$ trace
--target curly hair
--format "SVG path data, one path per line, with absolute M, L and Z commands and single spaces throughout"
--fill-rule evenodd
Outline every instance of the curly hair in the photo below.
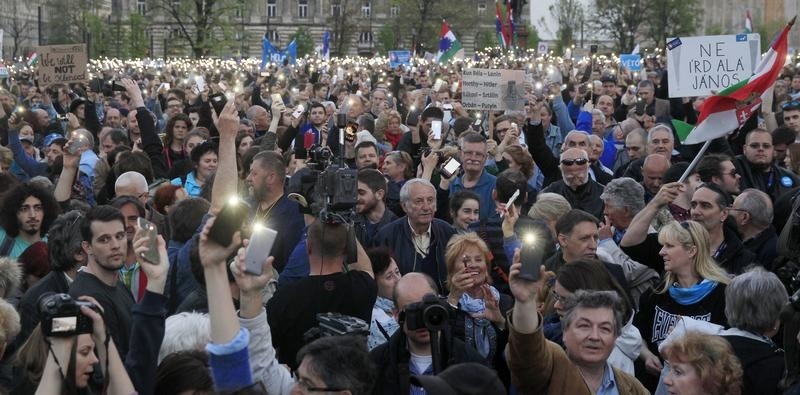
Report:
M 174 136 L 173 132 L 176 121 L 182 121 L 186 124 L 187 134 L 192 125 L 190 118 L 186 114 L 182 113 L 178 113 L 169 119 L 165 128 L 165 137 L 164 146 L 169 147 L 174 140 Z
M 0 214 L 0 224 L 7 233 L 9 237 L 18 237 L 20 228 L 17 216 L 19 209 L 27 198 L 34 197 L 40 200 L 44 214 L 40 231 L 40 236 L 43 237 L 47 232 L 52 222 L 56 219 L 60 212 L 60 208 L 57 202 L 51 193 L 45 189 L 28 183 L 21 183 L 10 189 L 2 196 L 2 207 L 4 208 Z
M 666 345 L 661 352 L 662 356 L 672 364 L 681 363 L 691 365 L 695 370 L 700 380 L 703 391 L 708 394 L 718 394 L 739 395 L 741 391 L 743 370 L 739 360 L 732 350 L 730 343 L 719 336 L 689 331 L 681 338 Z

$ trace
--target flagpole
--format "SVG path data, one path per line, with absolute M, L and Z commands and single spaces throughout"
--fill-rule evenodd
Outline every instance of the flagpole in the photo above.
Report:
M 712 140 L 707 140 L 703 145 L 690 164 L 678 181 L 679 182 L 684 182 L 692 172 L 697 165 L 708 148 Z

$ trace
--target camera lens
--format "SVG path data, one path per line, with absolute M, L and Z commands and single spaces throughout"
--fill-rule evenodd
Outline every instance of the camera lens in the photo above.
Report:
M 444 328 L 447 322 L 448 314 L 447 310 L 442 306 L 437 304 L 429 306 L 424 310 L 423 317 L 424 322 L 426 327 L 430 330 L 440 330 Z

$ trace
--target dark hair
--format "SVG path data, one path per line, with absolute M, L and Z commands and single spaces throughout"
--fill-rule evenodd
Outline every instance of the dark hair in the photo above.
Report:
M 718 185 L 710 182 L 706 182 L 697 187 L 696 191 L 702 188 L 709 189 L 717 194 L 717 200 L 716 198 L 717 205 L 721 208 L 727 208 L 732 204 L 732 200 L 731 196 Z
M 52 270 L 62 272 L 67 271 L 75 267 L 77 262 L 74 261 L 74 254 L 81 251 L 81 227 L 84 214 L 74 209 L 59 216 L 54 221 L 48 231 L 48 238 L 47 243 L 49 256 L 50 266 Z
M 450 211 L 454 213 L 458 211 L 467 200 L 476 200 L 480 203 L 480 196 L 473 192 L 468 190 L 462 190 L 453 194 L 450 199 L 449 203 L 449 207 Z
M 216 144 L 212 141 L 205 141 L 194 148 L 191 152 L 190 158 L 193 164 L 197 165 L 200 161 L 201 157 L 206 154 L 212 152 L 218 155 L 218 148 Z
M 556 281 L 571 293 L 580 290 L 609 291 L 615 291 L 623 301 L 626 322 L 633 313 L 632 305 L 628 297 L 626 292 L 618 282 L 610 274 L 601 261 L 593 259 L 579 258 L 559 268 L 556 277 Z
M 373 272 L 375 276 L 377 276 L 385 271 L 389 267 L 392 257 L 391 251 L 388 247 L 384 246 L 379 246 L 368 249 L 366 252 L 371 262 Z
M 13 188 L 20 183 L 19 179 L 14 176 L 13 174 L 9 173 L 0 173 L 0 194 L 4 194 L 8 191 Z M 61 161 L 61 156 L 56 157 L 56 161 Z M 56 174 L 60 174 L 60 170 Z
M 253 157 L 253 162 L 259 161 L 261 168 L 265 170 L 271 170 L 277 173 L 285 176 L 286 172 L 286 167 L 284 164 L 283 159 L 281 155 L 274 151 L 261 151 Z
M 370 189 L 373 193 L 379 190 L 387 191 L 387 184 L 386 180 L 382 174 L 378 170 L 369 168 L 365 168 L 358 171 L 357 181 L 366 184 Z
M 171 232 L 170 239 L 183 243 L 189 240 L 196 232 L 202 221 L 204 214 L 208 212 L 210 204 L 207 200 L 200 198 L 188 198 L 179 202 L 171 211 L 168 217 Z
M 40 236 L 44 236 L 52 223 L 61 211 L 57 201 L 49 191 L 41 187 L 26 182 L 14 186 L 3 195 L 2 202 L 3 211 L 0 215 L 0 224 L 9 237 L 18 237 L 20 228 L 17 216 L 18 212 L 24 201 L 30 197 L 35 197 L 41 201 L 43 212 L 43 218 L 40 230 Z
M 125 221 L 124 217 L 120 210 L 109 205 L 98 205 L 88 211 L 81 225 L 81 234 L 83 241 L 91 243 L 93 236 L 91 226 L 93 222 L 102 222 L 106 223 L 111 222 L 118 221 L 124 225 Z
M 423 123 L 429 118 L 440 119 L 444 119 L 444 113 L 442 109 L 437 107 L 432 106 L 423 110 L 419 118 L 419 123 Z
M 358 145 L 355 146 L 354 151 L 357 157 L 359 150 L 364 148 L 371 147 L 375 149 L 376 155 L 380 153 L 379 152 L 377 145 L 371 141 L 368 140 L 360 142 Z
M 214 392 L 214 383 L 211 376 L 208 355 L 205 351 L 194 350 L 176 352 L 168 355 L 159 364 L 156 376 L 154 394 L 158 395 L 162 395 L 181 393 L 188 391 L 198 391 L 212 393 Z
M 174 140 L 173 131 L 176 121 L 183 121 L 186 125 L 187 131 L 192 127 L 192 123 L 188 115 L 183 113 L 178 113 L 171 117 L 167 122 L 165 130 L 165 137 L 164 146 L 169 147 Z
M 132 203 L 136 207 L 139 217 L 146 218 L 146 211 L 145 207 L 138 198 L 131 196 L 117 196 L 108 204 L 120 210 L 125 206 Z
M 298 365 L 305 361 L 310 370 L 322 381 L 324 386 L 331 388 L 339 388 L 347 390 L 354 395 L 370 395 L 377 377 L 377 372 L 366 350 L 363 337 L 349 336 L 332 336 L 324 337 L 306 345 L 298 351 L 297 356 Z
M 316 108 L 322 108 L 324 112 L 325 110 L 325 106 L 319 102 L 311 102 L 308 109 L 310 114 L 311 109 Z M 317 90 L 318 89 L 314 89 L 315 93 Z
M 261 147 L 253 145 L 241 156 L 241 174 L 244 176 L 241 178 L 246 178 L 249 172 L 254 159 L 256 155 L 262 151 Z M 287 166 L 284 164 L 284 168 Z
M 731 161 L 731 159 L 728 155 L 722 154 L 706 154 L 700 161 L 697 166 L 697 170 L 696 171 L 700 177 L 701 181 L 706 182 L 712 182 L 712 177 L 722 177 L 721 164 L 726 161 Z
M 131 144 L 126 131 L 120 128 L 111 128 L 104 138 L 110 138 L 113 143 L 118 146 L 121 145 L 130 146 Z M 102 144 L 102 142 L 99 143 Z
M 116 162 L 117 157 L 120 153 L 125 152 L 131 152 L 131 147 L 128 145 L 119 145 L 110 150 L 106 155 L 106 160 L 109 166 L 109 167 L 113 168 Z
M 557 234 L 569 234 L 577 224 L 585 222 L 590 222 L 596 224 L 598 223 L 597 218 L 591 214 L 582 210 L 576 209 L 571 209 L 557 221 L 555 226 Z
M 519 207 L 527 200 L 527 179 L 521 171 L 512 169 L 506 169 L 497 175 L 495 189 L 497 196 L 497 200 L 503 202 L 507 202 L 516 191 L 519 190 L 520 194 L 513 204 Z
M 796 133 L 792 129 L 785 126 L 781 126 L 772 131 L 773 141 L 773 145 L 784 144 L 791 144 L 795 142 L 796 137 Z
M 313 247 L 311 251 L 313 255 L 320 256 L 326 258 L 338 258 L 345 254 L 347 242 L 347 230 L 343 225 L 337 224 L 327 224 L 322 221 L 316 221 L 308 227 L 307 236 L 307 241 L 308 245 Z
M 116 177 L 129 171 L 133 171 L 141 173 L 145 178 L 148 184 L 152 183 L 154 180 L 154 173 L 151 161 L 148 155 L 143 152 L 131 152 L 125 152 L 120 155 L 113 167 L 114 179 L 112 180 L 107 178 L 106 182 L 110 187 L 113 190 Z

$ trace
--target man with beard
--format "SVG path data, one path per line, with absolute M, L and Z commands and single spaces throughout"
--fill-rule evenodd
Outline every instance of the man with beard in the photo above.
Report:
M 0 256 L 8 256 L 12 258 L 17 258 L 32 244 L 42 240 L 50 225 L 55 219 L 60 211 L 58 204 L 49 191 L 28 183 L 23 183 L 15 186 L 5 193 L 2 203 L 3 210 L 0 219 Z
M 275 241 L 271 254 L 274 258 L 274 266 L 280 272 L 284 268 L 290 254 L 300 239 L 305 225 L 303 217 L 296 202 L 287 198 L 284 192 L 284 183 L 286 176 L 286 169 L 281 155 L 273 151 L 264 151 L 259 153 L 254 157 L 246 181 L 250 191 L 250 196 L 247 201 L 250 206 L 249 222 L 257 222 L 278 232 L 279 237 Z
M 542 191 L 543 193 L 552 192 L 564 196 L 570 204 L 572 208 L 583 210 L 595 216 L 595 218 L 602 218 L 603 212 L 603 203 L 600 197 L 603 191 L 603 186 L 589 177 L 589 165 L 588 154 L 583 149 L 575 148 L 569 148 L 561 154 L 560 164 L 559 167 L 562 174 L 562 179 L 551 184 Z
M 372 245 L 372 239 L 383 226 L 398 218 L 391 210 L 386 209 L 384 199 L 386 191 L 386 180 L 378 170 L 372 169 L 361 169 L 358 173 L 357 189 L 358 193 L 358 198 L 356 208 L 357 235 L 362 245 Z
M 88 258 L 88 263 L 84 270 L 79 272 L 70 287 L 69 293 L 74 298 L 81 296 L 92 296 L 103 309 L 104 322 L 121 356 L 128 353 L 132 322 L 132 309 L 135 303 L 132 294 L 119 279 L 119 270 L 124 264 L 128 250 L 125 227 L 125 220 L 119 210 L 110 206 L 102 205 L 89 210 L 80 229 L 83 238 L 82 247 Z
M 777 198 L 786 192 L 800 185 L 800 178 L 789 171 L 776 165 L 773 160 L 774 156 L 773 135 L 766 130 L 758 128 L 751 131 L 747 134 L 743 151 L 743 155 L 737 155 L 734 160 L 737 172 L 741 176 L 740 183 L 740 189 L 754 188 L 766 192 L 774 202 Z

